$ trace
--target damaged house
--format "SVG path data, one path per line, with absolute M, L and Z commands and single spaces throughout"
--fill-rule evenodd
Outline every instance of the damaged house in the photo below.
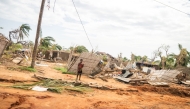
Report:
M 53 50 L 51 51 L 46 51 L 45 54 L 45 59 L 50 60 L 48 59 L 52 60 L 52 59 L 56 61 L 57 60 L 67 61 L 69 58 L 70 52 L 63 51 Z M 72 54 L 72 58 L 77 58 L 78 56 L 78 54 Z
M 9 42 L 9 41 L 4 35 L 0 33 L 0 59 L 2 55 L 3 55 L 4 51 L 6 48 Z

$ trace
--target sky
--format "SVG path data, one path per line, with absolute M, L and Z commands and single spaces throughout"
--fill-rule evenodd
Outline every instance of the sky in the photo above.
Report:
M 154 0 L 73 0 L 83 23 L 86 31 L 91 42 L 94 50 L 108 53 L 116 57 L 121 53 L 123 57 L 130 58 L 131 53 L 142 56 L 146 55 L 151 59 L 153 51 L 157 50 L 161 45 L 165 44 L 170 46 L 169 53 L 179 54 L 178 43 L 182 44 L 183 48 L 185 48 L 190 52 L 190 15 L 188 15 L 170 8 L 159 3 Z M 50 9 L 46 6 L 48 5 L 48 0 L 46 0 L 42 21 L 42 37 L 50 36 L 54 37 L 54 38 L 58 44 L 67 48 L 74 45 L 84 45 L 90 52 L 92 48 L 84 31 L 77 14 L 72 2 L 72 0 L 56 0 L 55 6 L 53 12 L 54 0 L 50 0 Z M 41 0 L 0 0 L 0 26 L 4 29 L 0 29 L 0 33 L 2 33 L 8 37 L 10 31 L 18 28 L 23 24 L 29 24 L 32 29 L 29 33 L 30 34 L 28 38 L 25 38 L 25 40 L 35 40 L 37 25 L 39 15 Z M 190 14 L 190 0 L 156 0 L 173 7 L 179 10 Z

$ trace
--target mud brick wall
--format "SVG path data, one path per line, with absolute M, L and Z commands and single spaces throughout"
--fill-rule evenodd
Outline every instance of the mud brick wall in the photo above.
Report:
M 9 41 L 3 36 L 0 34 L 0 59 L 1 57 L 2 56 L 7 45 Z
M 102 58 L 102 57 L 96 55 L 91 53 L 85 52 L 86 53 L 82 53 L 71 68 L 70 69 L 69 71 L 72 72 L 76 73 L 77 71 L 78 64 L 80 61 L 80 59 L 83 59 L 83 65 L 84 63 L 83 72 L 85 74 L 91 74 L 93 69 L 96 67 Z

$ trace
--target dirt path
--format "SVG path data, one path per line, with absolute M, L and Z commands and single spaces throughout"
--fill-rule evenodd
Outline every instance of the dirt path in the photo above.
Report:
M 53 107 L 53 108 L 58 109 L 108 109 L 175 109 L 189 109 L 190 105 L 190 99 L 188 98 L 183 98 L 176 96 L 162 95 L 153 93 L 145 92 L 138 91 L 138 92 L 115 91 L 104 91 L 95 89 L 93 90 L 95 91 L 84 94 L 65 92 L 61 94 L 56 94 L 49 92 L 42 92 L 28 91 L 17 89 L 8 88 L 4 89 L 5 88 L 0 87 L 0 96 L 1 106 L 0 104 L 1 109 L 15 108 L 42 109 L 49 109 Z
M 170 93 L 157 93 L 160 91 L 169 91 L 170 89 L 166 90 L 166 88 L 161 89 L 150 86 L 144 85 L 146 86 L 133 86 L 126 84 L 121 83 L 113 79 L 109 79 L 108 82 L 103 81 L 100 79 L 91 79 L 85 76 L 82 76 L 82 82 L 88 82 L 96 83 L 104 85 L 111 85 L 118 88 L 118 90 L 111 91 L 109 90 L 105 90 L 93 89 L 89 92 L 86 92 L 83 94 L 75 92 L 65 91 L 65 90 L 60 94 L 49 92 L 40 92 L 29 90 L 25 90 L 10 88 L 6 86 L 16 84 L 14 83 L 18 81 L 11 82 L 7 80 L 30 81 L 37 81 L 32 77 L 34 73 L 14 71 L 9 70 L 4 66 L 0 66 L 0 78 L 8 81 L 0 81 L 0 109 L 58 109 L 190 109 L 190 98 L 185 96 L 180 96 Z M 53 70 L 53 65 L 49 65 L 52 67 L 37 67 L 37 69 L 41 71 L 35 74 L 51 78 L 68 80 L 73 81 L 75 80 L 75 75 L 64 75 L 54 69 Z M 188 94 L 189 89 L 184 89 Z M 181 87 L 176 87 L 179 88 Z

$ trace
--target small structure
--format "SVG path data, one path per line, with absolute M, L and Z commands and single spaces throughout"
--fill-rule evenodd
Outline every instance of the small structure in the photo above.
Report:
M 85 52 L 81 54 L 76 60 L 76 61 L 73 62 L 73 65 L 72 63 L 69 69 L 69 72 L 75 72 L 76 74 L 77 70 L 78 64 L 80 61 L 80 59 L 83 59 L 84 68 L 83 69 L 83 73 L 87 74 L 91 74 L 93 70 L 97 67 L 102 58 L 102 57 L 92 53 Z
M 141 69 L 143 67 L 151 67 L 157 69 L 155 70 L 160 70 L 160 69 L 159 65 L 153 64 L 146 62 L 136 62 L 136 66 Z
M 55 50 L 51 51 L 46 51 L 45 54 L 45 59 L 51 59 L 58 58 L 58 57 L 62 59 L 63 61 L 67 61 L 69 58 L 70 53 L 65 51 L 62 51 Z M 78 56 L 76 54 L 72 54 L 72 57 L 76 58 Z
M 4 51 L 7 46 L 9 42 L 9 41 L 4 35 L 0 33 L 0 59 L 2 55 L 3 55 Z

